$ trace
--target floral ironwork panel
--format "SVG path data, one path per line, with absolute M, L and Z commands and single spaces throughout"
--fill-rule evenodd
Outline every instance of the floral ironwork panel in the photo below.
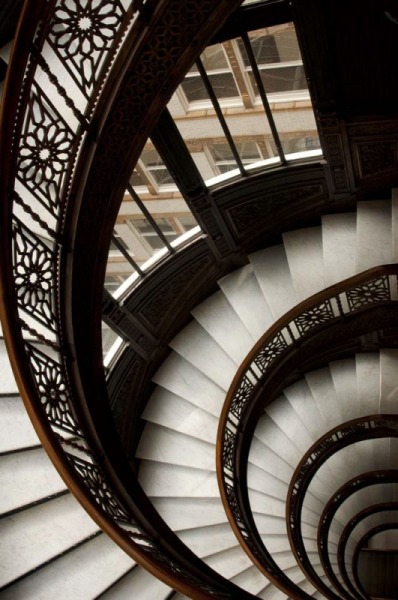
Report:
M 111 519 L 127 526 L 136 525 L 132 519 L 122 507 L 113 492 L 111 488 L 106 481 L 105 476 L 102 470 L 98 465 L 85 461 L 74 455 L 68 454 L 68 459 L 81 478 L 96 502 Z
M 236 435 L 232 432 L 226 428 L 224 435 L 223 447 L 222 458 L 223 467 L 229 469 L 233 472 L 234 459 L 236 439 Z
M 346 292 L 347 299 L 350 310 L 355 310 L 367 306 L 367 305 L 390 300 L 390 294 L 389 281 L 387 276 L 384 276 L 361 286 L 350 290 Z
M 54 252 L 34 234 L 23 226 L 15 216 L 13 226 L 13 268 L 18 307 L 30 315 L 37 321 L 46 326 L 47 329 L 55 333 L 57 329 L 57 322 L 53 304 L 56 257 Z
M 247 401 L 250 397 L 254 388 L 254 386 L 247 376 L 244 376 L 242 380 L 236 393 L 235 394 L 231 403 L 229 412 L 231 413 L 239 419 L 245 405 Z
M 313 329 L 315 327 L 328 322 L 334 318 L 333 310 L 329 300 L 304 312 L 298 317 L 293 320 L 300 334 L 302 335 Z
M 64 374 L 62 371 L 62 366 L 38 349 L 27 343 L 26 347 L 30 360 L 31 367 L 37 390 L 38 396 L 49 423 L 53 426 L 61 430 L 78 435 L 82 434 L 71 408 L 69 392 L 66 383 Z
M 278 333 L 266 347 L 259 352 L 254 361 L 256 365 L 262 373 L 265 373 L 269 366 L 274 360 L 278 356 L 289 346 L 281 333 Z
M 59 0 L 55 12 L 50 31 L 49 38 L 53 49 L 85 96 L 89 98 L 98 79 L 102 67 L 125 15 L 125 11 L 122 4 L 119 0 Z
M 62 186 L 70 161 L 74 136 L 70 127 L 44 93 L 37 85 L 32 84 L 30 100 L 20 141 L 19 156 L 17 167 L 17 177 L 31 193 L 55 218 L 59 211 Z

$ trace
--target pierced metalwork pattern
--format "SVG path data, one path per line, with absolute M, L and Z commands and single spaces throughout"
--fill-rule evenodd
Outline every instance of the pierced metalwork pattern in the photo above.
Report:
M 233 469 L 234 462 L 233 458 L 234 456 L 236 437 L 233 432 L 226 428 L 223 443 L 223 463 L 226 468 Z
M 83 435 L 71 410 L 71 401 L 68 388 L 65 381 L 65 377 L 62 371 L 62 366 L 30 344 L 26 343 L 26 349 L 30 359 L 30 363 L 36 385 L 38 396 L 50 424 L 55 427 L 64 431 L 78 435 Z
M 390 296 L 389 278 L 393 276 L 395 281 L 398 275 L 388 267 L 381 267 L 382 274 L 373 272 L 362 278 L 363 283 L 348 291 L 344 289 L 308 308 L 291 320 L 282 321 L 278 331 L 270 337 L 263 337 L 262 347 L 256 346 L 245 362 L 241 377 L 230 394 L 228 411 L 225 410 L 222 424 L 223 434 L 223 442 L 218 466 L 221 470 L 223 487 L 228 508 L 239 531 L 241 544 L 252 554 L 258 553 L 259 558 L 267 573 L 272 575 L 282 582 L 285 590 L 291 589 L 291 582 L 285 580 L 283 573 L 273 561 L 267 549 L 252 530 L 249 513 L 250 508 L 242 504 L 242 500 L 238 492 L 239 483 L 236 479 L 236 468 L 239 457 L 238 437 L 244 429 L 246 410 L 256 401 L 257 393 L 278 361 L 283 361 L 286 354 L 291 350 L 295 352 L 302 338 L 318 326 L 339 320 L 363 307 L 392 300 Z M 384 423 L 380 417 L 363 423 L 350 424 L 327 439 L 322 440 L 314 450 L 305 465 L 295 475 L 295 479 L 290 498 L 289 529 L 296 535 L 300 491 L 306 484 L 311 466 L 319 460 L 322 455 L 331 453 L 336 445 L 347 445 L 352 435 L 373 436 L 376 429 L 393 431 L 396 426 L 393 418 L 384 418 Z M 299 560 L 316 580 L 318 576 L 310 564 L 304 548 L 295 542 L 296 553 Z M 248 539 L 248 530 L 257 541 Z M 332 596 L 335 600 L 339 598 L 333 591 Z M 317 585 L 324 585 L 317 580 Z
M 254 361 L 256 365 L 262 373 L 265 373 L 269 366 L 275 359 L 278 356 L 288 347 L 288 345 L 283 336 L 282 333 L 278 333 L 272 340 L 269 344 L 268 344 L 259 352 Z
M 320 304 L 315 307 L 304 312 L 298 317 L 293 320 L 300 334 L 302 335 L 308 332 L 314 328 L 329 321 L 335 317 L 331 304 L 329 300 L 325 302 Z
M 105 478 L 105 474 L 99 466 L 93 463 L 89 463 L 71 454 L 67 454 L 68 459 L 73 466 L 74 470 L 79 474 L 86 487 L 94 498 L 96 502 L 108 516 L 114 521 L 127 526 L 136 525 L 132 519 L 122 507 L 117 500 L 115 494 L 108 484 Z
M 17 166 L 17 177 L 45 208 L 54 216 L 58 214 L 61 202 L 61 190 L 65 175 L 70 164 L 74 137 L 73 133 L 70 127 L 44 93 L 36 84 L 32 84 L 30 103 L 26 116 L 23 131 L 20 139 L 19 158 Z
M 52 331 L 56 332 L 57 324 L 53 304 L 53 296 L 55 285 L 55 278 L 56 260 L 55 253 L 34 234 L 25 227 L 16 217 L 13 224 L 13 266 L 18 306 Z
M 251 382 L 247 376 L 244 376 L 235 395 L 234 396 L 230 407 L 230 411 L 235 417 L 239 418 L 247 401 L 251 396 L 255 385 Z
M 105 60 L 114 42 L 117 33 L 125 15 L 125 11 L 120 0 L 59 0 L 57 8 L 50 29 L 49 40 L 54 50 L 61 60 L 63 65 L 68 71 L 83 93 L 88 99 L 91 94 Z
M 361 286 L 347 291 L 346 294 L 350 310 L 355 310 L 369 305 L 375 303 L 390 300 L 390 289 L 388 277 L 384 276 Z

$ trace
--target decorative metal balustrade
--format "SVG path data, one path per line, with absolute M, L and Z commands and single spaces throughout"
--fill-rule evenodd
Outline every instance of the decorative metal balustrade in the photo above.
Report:
M 351 496 L 360 490 L 374 485 L 398 483 L 398 471 L 394 470 L 382 470 L 365 473 L 354 478 L 339 488 L 326 505 L 319 521 L 318 532 L 318 550 L 324 570 L 332 584 L 340 593 L 343 598 L 351 598 L 339 580 L 333 568 L 328 550 L 328 542 L 330 527 L 336 513 L 343 503 Z M 346 526 L 340 539 L 337 555 L 339 565 L 342 565 L 342 558 L 344 554 L 344 550 L 345 538 L 350 528 L 350 522 Z
M 271 327 L 256 345 L 245 360 L 234 379 L 225 401 L 219 424 L 217 451 L 217 468 L 220 491 L 229 520 L 240 542 L 257 566 L 277 585 L 285 592 L 297 598 L 311 597 L 290 581 L 276 563 L 260 539 L 246 497 L 241 494 L 245 475 L 241 462 L 242 441 L 247 433 L 249 416 L 255 404 L 263 406 L 267 405 L 267 398 L 262 396 L 262 389 L 272 373 L 293 353 L 299 352 L 300 346 L 317 333 L 333 325 L 346 323 L 347 319 L 378 306 L 396 305 L 398 268 L 395 264 L 371 269 L 320 292 L 291 310 Z M 291 507 L 292 513 L 288 513 L 295 555 L 315 584 L 319 586 L 319 580 L 308 559 L 300 553 L 300 548 L 304 548 L 299 536 L 300 524 L 296 505 L 292 502 Z M 338 596 L 321 584 L 323 594 L 338 600 Z M 334 437 L 331 441 L 332 448 L 336 444 Z M 255 427 L 250 422 L 250 432 Z M 295 499 L 295 486 L 292 493 Z
M 136 498 L 129 497 L 114 472 L 98 438 L 87 425 L 88 418 L 78 401 L 75 387 L 71 380 L 74 358 L 63 317 L 63 309 L 68 302 L 68 292 L 62 277 L 61 258 L 73 250 L 73 225 L 67 221 L 68 210 L 82 201 L 72 193 L 77 164 L 89 164 L 87 148 L 95 144 L 108 105 L 132 48 L 139 43 L 157 11 L 166 11 L 171 3 L 151 0 L 99 0 L 93 3 L 82 0 L 33 0 L 25 3 L 4 93 L 2 112 L 1 160 L 4 167 L 1 185 L 2 204 L 1 233 L 1 303 L 3 331 L 22 396 L 42 443 L 68 486 L 99 525 L 133 558 L 170 585 L 195 598 L 252 598 L 251 594 L 244 592 L 218 575 L 185 547 L 163 522 L 137 484 Z M 186 10 L 206 21 L 220 2 L 208 1 L 204 3 L 187 2 Z M 222 8 L 226 14 L 238 4 L 224 2 Z M 136 503 L 147 504 L 147 513 L 144 517 Z M 93 226 L 99 226 L 93 213 Z

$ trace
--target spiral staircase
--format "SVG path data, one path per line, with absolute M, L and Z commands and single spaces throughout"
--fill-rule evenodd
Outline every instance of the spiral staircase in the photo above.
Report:
M 3 102 L 1 142 L 2 183 L 1 284 L 1 444 L 0 598 L 187 598 L 381 598 L 394 598 L 397 516 L 397 402 L 398 198 L 398 137 L 393 107 L 398 90 L 380 91 L 380 81 L 394 69 L 393 59 L 378 70 L 362 106 L 353 104 L 364 90 L 351 85 L 344 50 L 361 42 L 361 30 L 350 39 L 331 33 L 346 9 L 349 23 L 356 23 L 358 1 L 344 8 L 329 0 L 322 9 L 315 0 L 250 2 L 238 12 L 239 2 L 194 1 L 98 2 L 99 11 L 112 11 L 114 37 L 107 46 L 110 56 L 91 55 L 92 74 L 82 94 L 76 80 L 62 75 L 57 61 L 75 61 L 74 53 L 62 55 L 65 14 L 76 13 L 87 20 L 88 2 L 26 2 L 20 18 Z M 300 36 L 325 158 L 282 164 L 207 188 L 187 158 L 168 151 L 170 125 L 162 110 L 187 69 L 219 28 L 235 33 L 265 16 L 271 23 L 293 16 Z M 157 141 L 203 232 L 160 262 L 117 297 L 102 296 L 107 250 L 125 185 L 150 132 Z M 395 34 L 394 13 L 367 0 L 362 23 L 365 28 L 377 15 L 386 31 L 377 58 L 384 57 Z M 101 323 L 102 316 L 126 343 L 103 371 Z M 48 146 L 59 150 L 51 171 L 35 131 L 48 119 L 62 124 L 47 128 Z M 359 47 L 352 63 L 351 76 L 368 67 Z M 321 73 L 320 65 L 330 68 L 330 80 Z M 40 149 L 32 160 L 32 138 Z

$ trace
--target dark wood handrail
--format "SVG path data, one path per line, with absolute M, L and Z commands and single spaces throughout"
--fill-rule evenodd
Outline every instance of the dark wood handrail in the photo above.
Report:
M 318 538 L 318 551 L 322 565 L 327 575 L 332 583 L 340 592 L 343 596 L 348 593 L 343 587 L 333 570 L 328 551 L 328 537 L 331 523 L 337 511 L 344 502 L 352 495 L 363 488 L 375 485 L 394 483 L 398 483 L 398 470 L 382 470 L 368 472 L 355 477 L 341 486 L 329 500 L 326 505 L 319 520 L 317 540 Z
M 39 55 L 44 39 L 36 34 L 40 18 L 44 20 L 43 29 L 47 34 L 49 27 L 48 19 L 55 3 L 27 0 L 17 36 L 12 64 L 8 72 L 1 122 L 2 131 L 0 146 L 4 175 L 0 183 L 3 202 L 0 264 L 1 315 L 7 346 L 19 389 L 42 444 L 69 488 L 100 527 L 131 556 L 153 574 L 184 594 L 203 600 L 209 597 L 230 598 L 237 597 L 249 599 L 253 597 L 216 573 L 195 556 L 165 525 L 137 485 L 135 501 L 126 491 L 110 461 L 85 409 L 73 404 L 79 395 L 75 384 L 70 385 L 68 368 L 73 379 L 74 368 L 72 364 L 73 352 L 67 341 L 70 324 L 57 320 L 62 307 L 68 304 L 67 290 L 59 287 L 64 275 L 59 272 L 59 255 L 69 254 L 74 234 L 63 225 L 62 205 L 68 200 L 76 206 L 76 199 L 72 192 L 68 199 L 69 183 L 63 186 L 61 202 L 56 208 L 61 217 L 54 232 L 51 249 L 29 228 L 15 221 L 18 234 L 12 228 L 12 202 L 18 155 L 18 144 L 36 64 L 40 62 L 47 68 Z M 41 323 L 48 321 L 49 334 L 44 334 L 27 322 L 21 325 L 37 341 L 36 346 L 29 343 L 22 334 L 15 280 L 20 275 L 15 261 L 20 250 L 19 242 L 27 255 L 31 244 L 36 248 L 29 254 L 48 262 L 47 252 L 55 262 L 46 274 L 52 277 L 51 283 L 40 288 L 40 295 L 30 314 Z M 102 117 L 102 126 L 114 98 L 115 90 L 120 86 L 129 57 L 123 56 L 116 62 L 111 74 L 118 73 L 109 78 L 98 109 L 93 117 L 90 112 L 85 117 L 93 119 L 94 126 L 81 127 L 84 119 L 78 119 L 78 135 L 84 135 L 84 131 L 91 130 L 88 143 L 89 153 L 83 151 L 79 159 L 86 162 L 93 145 L 93 135 Z M 69 401 L 67 412 L 49 420 L 42 405 L 43 395 L 38 391 L 40 370 L 44 360 L 62 377 L 53 393 L 62 395 L 63 411 Z M 137 10 L 145 10 L 145 19 L 135 21 L 132 36 L 142 43 L 143 31 L 151 33 L 151 16 L 148 11 L 151 6 L 157 18 L 166 12 L 171 2 L 165 1 L 138 3 Z M 220 3 L 209 1 L 207 13 L 197 3 L 197 10 L 204 14 L 210 14 L 206 28 L 211 32 L 212 22 L 211 10 Z M 219 12 L 228 14 L 239 2 L 224 2 Z M 30 215 L 42 229 L 46 225 L 41 216 L 31 211 Z M 77 441 L 70 441 L 61 434 L 69 429 L 77 435 Z M 58 95 L 65 95 L 57 80 L 48 68 Z M 136 502 L 146 505 L 145 514 L 135 508 Z M 65 168 L 66 178 L 71 178 L 73 164 Z M 70 134 L 76 152 L 78 147 L 77 138 Z M 27 95 L 18 97 L 19 89 L 26 89 Z M 87 165 L 76 170 L 80 178 Z M 102 293 L 95 302 L 100 311 Z M 55 362 L 50 354 L 55 352 L 59 358 Z M 46 353 L 40 350 L 40 346 L 51 349 Z M 27 43 L 35 37 L 34 48 Z M 52 235 L 52 230 L 46 228 L 46 233 Z M 199 46 L 190 52 L 201 51 Z M 73 227 L 73 220 L 66 225 Z M 33 52 L 35 62 L 30 61 Z M 11 149 L 10 140 L 15 142 Z
M 398 503 L 392 501 L 377 504 L 367 507 L 358 513 L 346 524 L 340 537 L 337 554 L 340 573 L 347 586 L 351 589 L 352 593 L 360 600 L 361 600 L 361 596 L 357 592 L 352 584 L 348 574 L 345 562 L 345 550 L 350 536 L 357 525 L 369 516 L 388 511 L 398 511 Z
M 247 420 L 246 415 L 252 408 L 252 403 L 259 400 L 258 388 L 265 376 L 269 374 L 278 362 L 277 355 L 268 369 L 254 376 L 252 367 L 260 353 L 269 344 L 284 330 L 288 330 L 291 341 L 290 345 L 286 343 L 286 347 L 291 347 L 296 343 L 300 343 L 300 336 L 293 340 L 290 326 L 297 318 L 332 299 L 336 299 L 339 315 L 333 317 L 336 321 L 346 318 L 341 304 L 340 295 L 379 279 L 398 275 L 398 266 L 393 264 L 372 268 L 327 288 L 300 303 L 274 323 L 255 345 L 244 360 L 236 374 L 229 389 L 221 414 L 217 437 L 217 448 L 216 469 L 221 497 L 230 523 L 241 544 L 250 557 L 271 581 L 287 593 L 293 594 L 298 598 L 309 597 L 296 586 L 289 584 L 261 543 L 258 549 L 254 546 L 250 547 L 253 538 L 259 539 L 252 519 L 246 524 L 244 515 L 251 513 L 247 506 L 239 506 L 239 497 L 234 487 L 239 485 L 236 478 L 236 466 L 239 461 L 237 456 L 241 447 L 237 440 L 245 436 L 244 425 Z M 242 402 L 242 407 L 234 406 L 234 399 L 239 396 L 240 385 L 244 385 L 247 372 L 252 379 L 251 388 Z M 312 333 L 304 332 L 303 338 Z M 224 460 L 228 461 L 228 467 Z

